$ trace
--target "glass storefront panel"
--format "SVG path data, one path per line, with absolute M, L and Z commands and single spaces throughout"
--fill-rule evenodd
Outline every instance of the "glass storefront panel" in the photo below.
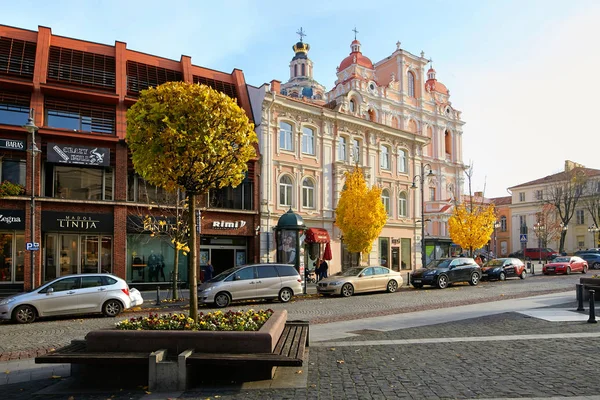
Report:
M 0 280 L 4 282 L 11 282 L 13 277 L 12 267 L 13 263 L 12 254 L 12 246 L 13 234 L 1 233 L 0 236 Z
M 170 281 L 173 271 L 175 251 L 170 242 L 163 238 L 151 236 L 150 234 L 129 234 L 127 237 L 127 261 L 128 265 L 127 272 L 127 280 L 131 282 L 162 282 Z M 188 259 L 181 251 L 178 259 L 179 269 L 179 280 L 183 281 L 187 281 L 188 273 L 187 269 Z
M 411 258 L 412 260 L 411 253 L 411 239 L 409 238 L 401 238 L 401 269 L 412 269 Z
M 390 266 L 389 265 L 388 261 L 389 253 L 389 238 L 379 238 L 379 265 L 386 267 Z
M 82 256 L 81 269 L 82 273 L 98 273 L 98 257 L 99 251 L 98 240 L 98 236 L 82 236 L 81 241 L 81 258 Z
M 59 258 L 60 272 L 60 276 L 72 274 L 76 274 L 78 271 L 78 235 L 60 235 L 60 253 Z
M 57 276 L 56 270 L 57 270 L 56 256 L 57 248 L 57 235 L 46 235 L 45 242 L 44 250 L 45 254 L 44 273 L 44 281 L 46 282 L 55 279 Z
M 24 234 L 16 234 L 15 255 L 15 263 L 14 261 L 15 269 L 15 281 L 20 282 L 24 281 L 25 247 L 26 249 Z
M 106 273 L 112 273 L 113 270 L 112 265 L 112 236 L 101 236 L 101 251 L 100 255 L 101 257 L 101 262 L 100 269 L 101 267 L 101 272 Z

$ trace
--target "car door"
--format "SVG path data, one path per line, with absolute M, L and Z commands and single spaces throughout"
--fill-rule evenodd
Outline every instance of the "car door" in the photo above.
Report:
M 514 264 L 514 260 L 510 259 L 503 261 L 503 267 L 505 274 L 507 277 L 511 277 L 516 275 L 515 271 L 516 267 Z
M 388 281 L 389 281 L 389 274 L 390 270 L 384 267 L 374 267 L 375 272 L 375 276 L 373 290 L 377 290 L 378 291 L 382 290 L 386 290 Z
M 449 266 L 448 275 L 449 281 L 450 283 L 455 282 L 459 282 L 463 281 L 468 280 L 468 272 L 470 271 L 465 271 L 466 265 L 465 267 L 466 262 L 464 258 L 458 258 L 452 260 Z
M 363 292 L 373 290 L 375 283 L 375 272 L 373 267 L 368 267 L 363 270 L 355 280 L 356 283 L 354 284 L 355 292 Z
M 231 295 L 233 300 L 249 299 L 256 298 L 256 287 L 255 268 L 252 266 L 248 266 L 240 269 L 227 278 L 229 285 Z
M 78 295 L 79 311 L 83 313 L 90 312 L 100 311 L 103 303 L 108 291 L 108 287 L 102 276 L 98 275 L 92 275 L 90 276 L 85 276 L 81 277 L 81 287 L 80 292 Z
M 268 298 L 277 297 L 279 293 L 281 286 L 281 279 L 279 276 L 275 267 L 271 265 L 257 265 L 256 268 L 257 275 L 256 284 L 256 298 Z
M 45 316 L 69 314 L 73 314 L 78 312 L 79 306 L 78 296 L 80 293 L 80 277 L 65 277 L 44 288 L 40 293 L 44 295 L 38 301 L 36 305 L 41 314 Z

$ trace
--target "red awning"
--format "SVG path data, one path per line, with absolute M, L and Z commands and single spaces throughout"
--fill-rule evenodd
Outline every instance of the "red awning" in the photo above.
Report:
M 309 228 L 306 232 L 305 242 L 310 243 L 330 243 L 330 238 L 327 230 L 320 228 Z

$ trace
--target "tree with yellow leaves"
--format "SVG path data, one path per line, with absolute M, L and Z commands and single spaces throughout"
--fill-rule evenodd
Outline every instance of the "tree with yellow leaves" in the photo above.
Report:
M 198 316 L 197 280 L 196 212 L 197 196 L 205 194 L 210 190 L 229 186 L 236 187 L 241 183 L 248 168 L 247 162 L 256 156 L 255 147 L 257 140 L 253 125 L 244 111 L 232 98 L 205 85 L 182 82 L 168 82 L 155 88 L 150 88 L 141 92 L 139 99 L 127 112 L 127 142 L 132 154 L 133 166 L 137 173 L 150 183 L 171 192 L 184 189 L 189 198 L 188 207 L 190 252 L 188 274 L 190 289 L 190 317 L 196 321 Z
M 350 252 L 368 254 L 371 250 L 373 242 L 379 235 L 387 220 L 387 215 L 381 199 L 382 189 L 375 186 L 368 188 L 361 169 L 357 165 L 353 171 L 345 173 L 345 186 L 341 193 L 336 210 L 336 224 L 341 230 L 344 242 Z
M 482 247 L 489 241 L 494 229 L 494 225 L 496 218 L 494 204 L 471 204 L 469 208 L 466 203 L 460 203 L 455 206 L 453 214 L 449 219 L 448 223 L 450 236 L 454 243 L 458 244 L 464 249 L 468 249 L 471 256 L 473 255 L 473 251 Z

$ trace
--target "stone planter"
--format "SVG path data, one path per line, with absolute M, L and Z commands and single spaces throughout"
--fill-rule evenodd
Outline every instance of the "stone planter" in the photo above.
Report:
M 161 349 L 167 349 L 170 354 L 178 354 L 188 349 L 192 349 L 196 352 L 213 353 L 269 353 L 273 351 L 283 331 L 287 318 L 287 310 L 275 311 L 263 326 L 257 331 L 252 332 L 238 331 L 173 331 L 166 330 L 132 331 L 115 329 L 91 331 L 85 337 L 88 351 L 97 352 L 151 352 Z
M 580 278 L 580 282 L 583 286 L 584 301 L 589 301 L 589 295 L 590 297 L 589 289 L 595 290 L 595 300 L 600 300 L 600 278 Z

